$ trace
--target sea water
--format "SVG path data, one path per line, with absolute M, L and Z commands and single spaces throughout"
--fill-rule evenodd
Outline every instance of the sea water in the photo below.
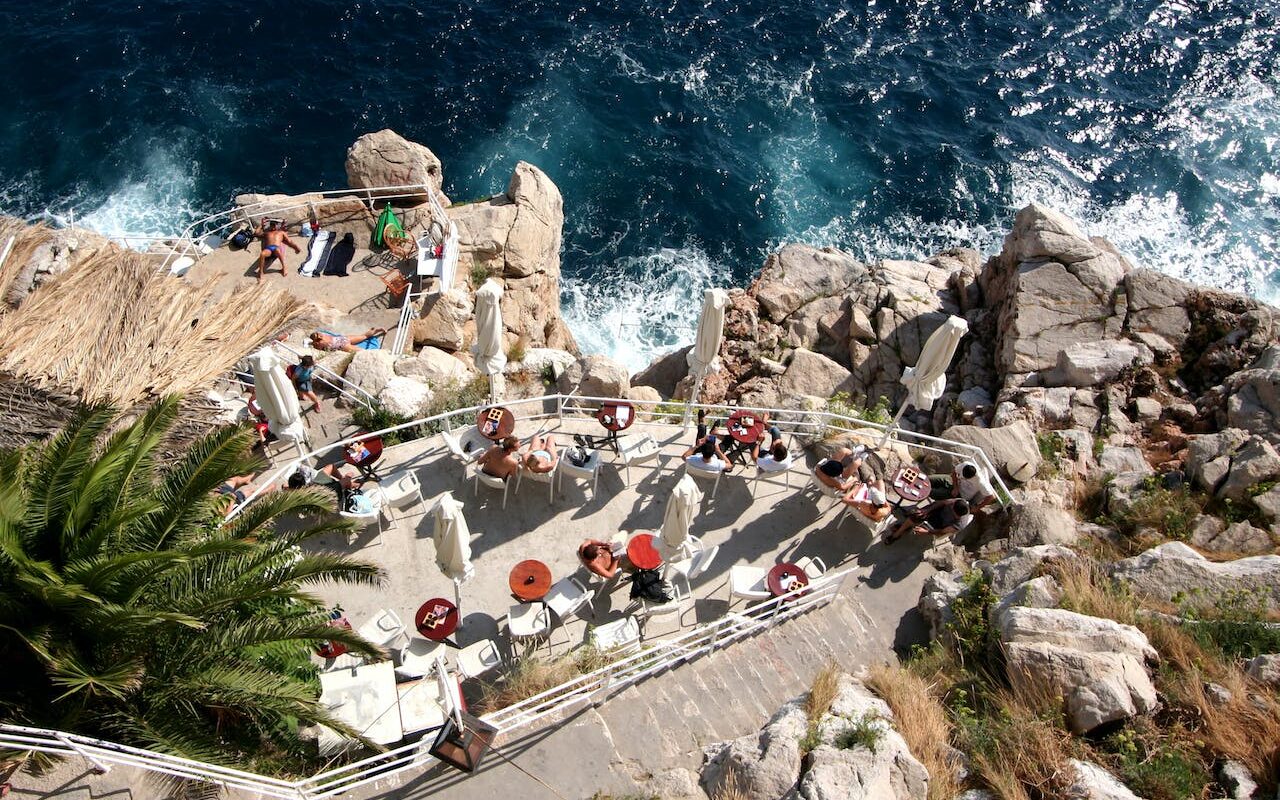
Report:
M 922 0 L 715 2 L 391 2 L 102 2 L 1 4 L 0 64 L 10 86 L 0 110 L 0 211 L 82 223 L 107 233 L 171 234 L 243 191 L 297 191 L 344 186 L 344 149 L 361 133 L 388 127 L 431 147 L 443 161 L 447 193 L 458 202 L 501 191 L 517 159 L 538 164 L 559 185 L 565 200 L 563 307 L 580 345 L 640 368 L 653 354 L 691 340 L 703 288 L 745 284 L 770 250 L 789 240 L 841 247 L 862 258 L 923 257 L 957 244 L 994 252 L 1016 209 L 1032 199 L 1062 209 L 1142 263 L 1191 280 L 1280 300 L 1280 76 L 1280 19 L 1270 1 Z

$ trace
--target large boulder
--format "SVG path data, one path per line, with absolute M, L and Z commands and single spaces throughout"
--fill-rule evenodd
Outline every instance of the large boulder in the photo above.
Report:
M 892 725 L 894 717 L 888 705 L 869 691 L 861 682 L 844 675 L 830 710 L 820 721 L 821 742 L 810 754 L 809 767 L 800 781 L 797 794 L 803 800 L 925 800 L 928 792 L 929 773 L 910 751 L 905 741 Z M 835 745 L 841 734 L 856 725 L 874 731 L 875 742 L 872 748 L 859 742 L 844 748 Z
M 1013 605 L 1003 608 L 996 619 L 1006 659 L 1008 677 L 1015 689 L 1032 695 L 1045 692 L 1065 698 L 1067 721 L 1073 732 L 1083 734 L 1105 724 L 1156 710 L 1158 697 L 1147 668 L 1159 659 L 1156 652 L 1139 629 L 1110 620 L 1091 617 L 1062 609 L 1034 608 Z
M 1231 454 L 1250 437 L 1247 432 L 1239 429 L 1230 428 L 1217 433 L 1195 436 L 1188 440 L 1185 468 L 1187 476 L 1195 483 L 1214 492 L 1230 470 Z
M 249 193 L 236 196 L 233 201 L 237 209 L 235 216 L 254 226 L 264 217 L 283 219 L 287 230 L 298 231 L 302 223 L 309 220 L 313 212 L 321 228 L 333 232 L 338 238 L 348 233 L 353 234 L 358 246 L 364 246 L 373 227 L 376 218 L 362 199 L 350 197 L 326 197 L 317 193 L 294 195 Z
M 798 349 L 793 352 L 790 362 L 780 380 L 779 389 L 785 396 L 811 395 L 829 397 L 838 392 L 851 390 L 853 386 L 851 373 L 839 364 L 826 356 L 805 349 Z
M 1227 400 L 1227 424 L 1270 438 L 1274 442 L 1280 443 L 1280 346 L 1272 346 L 1259 357 L 1249 369 L 1238 372 L 1228 378 L 1227 386 L 1230 393 Z
M 427 296 L 424 300 L 420 316 L 411 323 L 411 332 L 415 345 L 435 347 L 451 352 L 461 350 L 466 341 L 466 325 L 473 311 L 472 300 L 466 291 L 453 289 L 448 291 Z
M 509 361 L 505 369 L 506 373 L 522 371 L 541 374 L 548 371 L 553 378 L 557 378 L 577 360 L 576 356 L 568 351 L 551 348 L 531 348 L 525 351 L 523 358 L 519 361 Z
M 534 165 L 522 161 L 517 163 L 505 193 L 517 210 L 505 244 L 505 275 L 509 277 L 526 277 L 540 271 L 553 271 L 558 275 L 561 234 L 564 220 L 562 196 L 558 188 L 545 173 Z
M 1280 455 L 1266 439 L 1255 435 L 1231 454 L 1229 469 L 1225 479 L 1217 489 L 1217 495 L 1236 501 L 1244 499 L 1251 488 L 1260 483 L 1273 481 L 1280 476 Z
M 442 188 L 443 178 L 441 163 L 432 151 L 423 145 L 408 140 L 388 128 L 380 131 L 362 135 L 348 148 L 345 165 L 348 184 L 351 188 L 362 189 L 397 186 L 428 185 L 438 191 Z M 416 197 L 420 201 L 426 201 L 424 193 Z
M 693 347 L 689 346 L 666 353 L 655 358 L 649 365 L 634 376 L 632 380 L 632 385 L 653 387 L 665 397 L 674 397 L 677 385 L 689 372 L 687 357 Z
M 867 274 L 867 268 L 848 254 L 830 248 L 818 249 L 805 245 L 786 245 L 768 257 L 755 288 L 755 294 L 762 308 L 771 320 L 780 322 L 802 306 L 816 299 L 837 293 Z
M 411 377 L 394 376 L 390 378 L 377 396 L 380 406 L 391 413 L 407 419 L 417 419 L 424 415 L 433 397 L 431 389 L 423 382 Z
M 751 798 L 780 798 L 786 796 L 795 785 L 801 766 L 800 740 L 805 734 L 808 724 L 804 709 L 800 701 L 792 701 L 779 710 L 759 733 L 741 737 L 732 741 L 707 747 L 707 762 L 703 769 L 701 781 L 709 796 L 718 796 L 734 784 L 743 796 Z
M 1042 384 L 1046 386 L 1087 388 L 1099 386 L 1114 380 L 1127 368 L 1146 366 L 1154 362 L 1154 354 L 1149 346 L 1129 340 L 1120 339 L 1104 341 L 1082 341 L 1072 343 L 1060 351 L 1056 368 L 1042 373 Z
M 1109 772 L 1096 764 L 1071 758 L 1068 763 L 1072 773 L 1072 780 L 1066 791 L 1065 800 L 1142 800 Z
M 1023 421 L 1016 421 L 1007 425 L 989 428 L 967 425 L 952 426 L 941 433 L 942 438 L 978 446 L 991 460 L 996 469 L 1005 477 L 1023 483 L 1034 477 L 1039 468 L 1042 459 L 1037 441 L 1030 425 Z
M 946 637 L 953 615 L 952 608 L 955 601 L 964 593 L 965 587 L 962 581 L 963 573 L 959 571 L 953 572 L 939 572 L 927 578 L 922 588 L 917 607 L 922 617 L 929 626 L 931 640 Z
M 569 365 L 560 376 L 557 382 L 558 391 L 563 394 L 577 393 L 585 397 L 626 398 L 630 383 L 630 376 L 624 366 L 602 355 L 588 355 Z
M 1065 510 L 1045 503 L 1031 501 L 1012 506 L 1009 519 L 1008 536 L 1011 545 L 1022 547 L 1038 545 L 1072 545 L 1079 539 L 1074 516 Z
M 994 563 L 980 561 L 975 564 L 990 581 L 993 592 L 1001 597 L 1012 591 L 1021 584 L 1029 580 L 1051 562 L 1061 563 L 1075 560 L 1082 557 L 1067 547 L 1058 545 L 1038 545 L 1038 546 L 1014 548 L 1006 557 Z
M 344 375 L 345 380 L 355 385 L 369 394 L 374 396 L 378 396 L 395 375 L 394 365 L 395 360 L 390 352 L 382 350 L 357 350 L 353 355 Z
M 1256 527 L 1245 520 L 1228 525 L 1197 524 L 1194 528 L 1190 540 L 1191 544 L 1207 552 L 1249 555 L 1257 555 L 1271 552 L 1275 546 L 1268 531 Z
M 407 358 L 396 360 L 394 367 L 395 373 L 400 376 L 417 378 L 435 387 L 466 382 L 478 374 L 474 368 L 450 353 L 435 347 L 425 346 L 419 352 L 416 358 Z
M 1235 592 L 1256 593 L 1274 609 L 1280 609 L 1280 555 L 1253 556 L 1220 563 L 1212 562 L 1185 544 L 1178 542 L 1169 542 L 1148 550 L 1136 556 L 1116 562 L 1111 569 L 1112 576 L 1132 587 L 1136 592 L 1170 602 L 1176 597 L 1192 604 L 1213 606 L 1224 594 Z
M 1247 674 L 1252 678 L 1274 689 L 1280 690 L 1280 654 L 1261 654 L 1250 660 L 1246 668 Z
M 1191 323 L 1186 307 L 1194 287 L 1188 283 L 1151 269 L 1134 269 L 1126 276 L 1127 320 L 1129 331 L 1140 336 L 1146 332 L 1167 341 L 1174 349 L 1181 350 L 1191 332 Z

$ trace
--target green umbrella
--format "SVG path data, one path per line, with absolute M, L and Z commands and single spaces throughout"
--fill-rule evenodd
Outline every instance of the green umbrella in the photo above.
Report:
M 394 213 L 388 201 L 375 224 L 371 239 L 371 249 L 385 247 L 384 233 L 389 225 L 392 233 L 397 236 L 404 237 L 405 232 Z

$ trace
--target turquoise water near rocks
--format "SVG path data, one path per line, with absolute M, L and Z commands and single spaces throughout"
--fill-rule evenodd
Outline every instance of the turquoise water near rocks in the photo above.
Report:
M 461 201 L 501 189 L 516 160 L 529 160 L 547 171 L 565 194 L 565 316 L 584 347 L 639 367 L 654 353 L 690 339 L 702 288 L 744 283 L 777 244 L 796 240 L 845 248 L 862 257 L 923 257 L 957 243 L 995 251 L 1016 207 L 1038 199 L 1072 214 L 1142 263 L 1182 277 L 1275 300 L 1280 293 L 1280 14 L 1269 2 L 1042 2 L 874 0 L 857 4 L 819 1 L 615 3 L 601 2 L 262 2 L 250 5 L 105 0 L 97 3 L 1 4 L 0 65 L 11 87 L 0 109 L 0 210 L 33 217 L 76 218 L 104 232 L 171 233 L 244 190 L 293 191 L 344 185 L 344 148 L 361 133 L 388 126 L 431 147 L 443 160 L 449 196 Z

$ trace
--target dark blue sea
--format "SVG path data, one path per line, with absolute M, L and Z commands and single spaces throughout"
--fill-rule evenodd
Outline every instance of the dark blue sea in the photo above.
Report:
M 461 201 L 499 191 L 519 158 L 543 167 L 566 198 L 563 306 L 584 349 L 613 354 L 636 368 L 652 353 L 689 338 L 702 287 L 743 283 L 778 243 L 795 240 L 839 246 L 863 257 L 922 257 L 954 244 L 994 251 L 1017 206 L 1038 199 L 1077 217 L 1142 263 L 1191 279 L 1276 300 L 1280 286 L 1280 10 L 1267 0 L 1197 2 L 1150 0 L 924 0 L 682 2 L 333 2 L 1 2 L 0 69 L 9 87 L 0 109 L 0 210 L 32 217 L 75 218 L 105 232 L 174 233 L 195 216 L 221 209 L 240 190 L 292 191 L 343 186 L 345 149 L 359 134 L 388 126 L 431 147 L 442 158 L 449 196 Z

